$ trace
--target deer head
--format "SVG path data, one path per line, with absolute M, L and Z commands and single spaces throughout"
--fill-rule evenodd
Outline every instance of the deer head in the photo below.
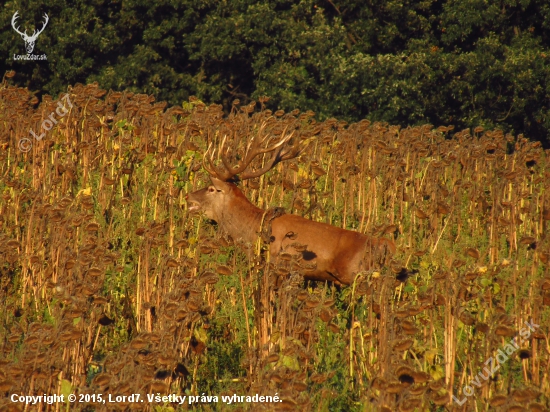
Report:
M 28 54 L 31 54 L 33 51 L 37 37 L 39 36 L 46 26 L 49 20 L 49 16 L 45 13 L 43 17 L 45 20 L 42 27 L 39 31 L 34 30 L 33 34 L 30 36 L 27 35 L 26 30 L 23 32 L 19 31 L 18 27 L 16 27 L 16 21 L 18 17 L 18 11 L 16 11 L 13 16 L 11 22 L 12 26 L 17 33 L 20 34 L 24 41 L 26 49 Z
M 286 145 L 292 138 L 293 133 L 288 133 L 285 127 L 280 137 L 276 138 L 266 132 L 267 123 L 263 122 L 257 133 L 246 145 L 244 152 L 241 156 L 237 156 L 232 149 L 227 146 L 227 137 L 223 138 L 219 149 L 213 149 L 211 144 L 203 157 L 203 166 L 210 176 L 212 185 L 187 195 L 188 210 L 193 213 L 202 212 L 210 219 L 214 220 L 235 239 L 241 238 L 253 242 L 263 211 L 248 201 L 235 183 L 263 175 L 277 164 L 282 161 L 296 157 L 303 149 L 297 140 L 290 146 Z M 259 158 L 262 165 L 255 170 L 251 168 L 252 161 Z M 214 161 L 217 153 L 221 159 L 220 165 L 216 166 Z

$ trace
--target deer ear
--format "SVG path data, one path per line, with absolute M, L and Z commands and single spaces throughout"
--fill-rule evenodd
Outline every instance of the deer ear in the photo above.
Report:
M 214 177 L 210 176 L 210 178 L 214 187 L 218 190 L 222 190 L 226 189 L 226 184 L 225 182 Z

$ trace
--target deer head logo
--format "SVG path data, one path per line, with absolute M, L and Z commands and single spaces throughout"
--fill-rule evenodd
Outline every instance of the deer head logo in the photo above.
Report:
M 46 26 L 49 20 L 48 16 L 45 12 L 44 17 L 43 27 L 39 31 L 35 30 L 31 36 L 27 36 L 26 30 L 23 32 L 19 31 L 18 27 L 16 27 L 16 21 L 18 17 L 18 11 L 16 11 L 12 18 L 12 26 L 17 33 L 20 34 L 24 41 L 26 49 L 28 54 L 31 54 L 33 51 L 37 37 L 39 36 Z

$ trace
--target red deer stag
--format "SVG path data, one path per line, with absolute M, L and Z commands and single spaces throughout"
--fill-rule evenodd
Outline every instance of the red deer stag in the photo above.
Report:
M 188 194 L 186 198 L 189 212 L 203 212 L 208 218 L 217 222 L 219 227 L 234 239 L 254 244 L 258 240 L 260 233 L 270 225 L 267 238 L 269 243 L 271 261 L 276 264 L 281 252 L 287 252 L 300 256 L 310 269 L 303 272 L 306 279 L 320 281 L 331 281 L 337 284 L 350 285 L 359 271 L 371 269 L 375 264 L 380 264 L 388 252 L 394 253 L 395 247 L 390 240 L 383 238 L 373 238 L 360 233 L 313 221 L 296 215 L 280 213 L 280 208 L 265 210 L 258 208 L 248 200 L 234 182 L 258 177 L 270 170 L 279 162 L 296 157 L 302 149 L 297 141 L 289 147 L 284 146 L 293 136 L 284 132 L 278 142 L 264 148 L 264 143 L 271 140 L 267 136 L 262 139 L 252 138 L 237 166 L 233 167 L 228 155 L 229 149 L 224 150 L 225 137 L 220 147 L 221 167 L 214 166 L 214 151 L 208 155 L 210 147 L 204 155 L 203 166 L 210 176 L 213 185 Z M 265 156 L 269 152 L 271 157 L 265 159 L 264 166 L 256 170 L 247 170 L 253 159 L 259 155 Z M 259 130 L 260 135 L 265 127 L 265 122 Z

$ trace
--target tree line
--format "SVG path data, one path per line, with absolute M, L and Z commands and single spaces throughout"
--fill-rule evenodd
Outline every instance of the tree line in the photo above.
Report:
M 7 3 L 0 11 L 0 48 L 7 68 L 17 72 L 10 81 L 38 92 L 56 95 L 66 90 L 68 85 L 97 81 L 103 88 L 151 94 L 174 105 L 179 105 L 193 94 L 205 102 L 221 103 L 228 109 L 235 98 L 244 102 L 264 96 L 270 96 L 269 108 L 313 110 L 320 119 L 335 117 L 349 121 L 366 118 L 404 126 L 428 123 L 440 126 L 499 128 L 550 144 L 550 4 L 545 0 L 440 0 L 436 1 L 392 0 L 161 0 L 153 2 L 141 0 L 50 1 L 45 3 L 20 0 Z M 26 54 L 24 42 L 12 27 L 12 16 L 17 10 L 19 29 L 30 34 L 41 27 L 44 12 L 49 16 L 48 25 L 36 40 L 34 54 L 46 54 L 46 61 L 16 60 L 13 55 Z

